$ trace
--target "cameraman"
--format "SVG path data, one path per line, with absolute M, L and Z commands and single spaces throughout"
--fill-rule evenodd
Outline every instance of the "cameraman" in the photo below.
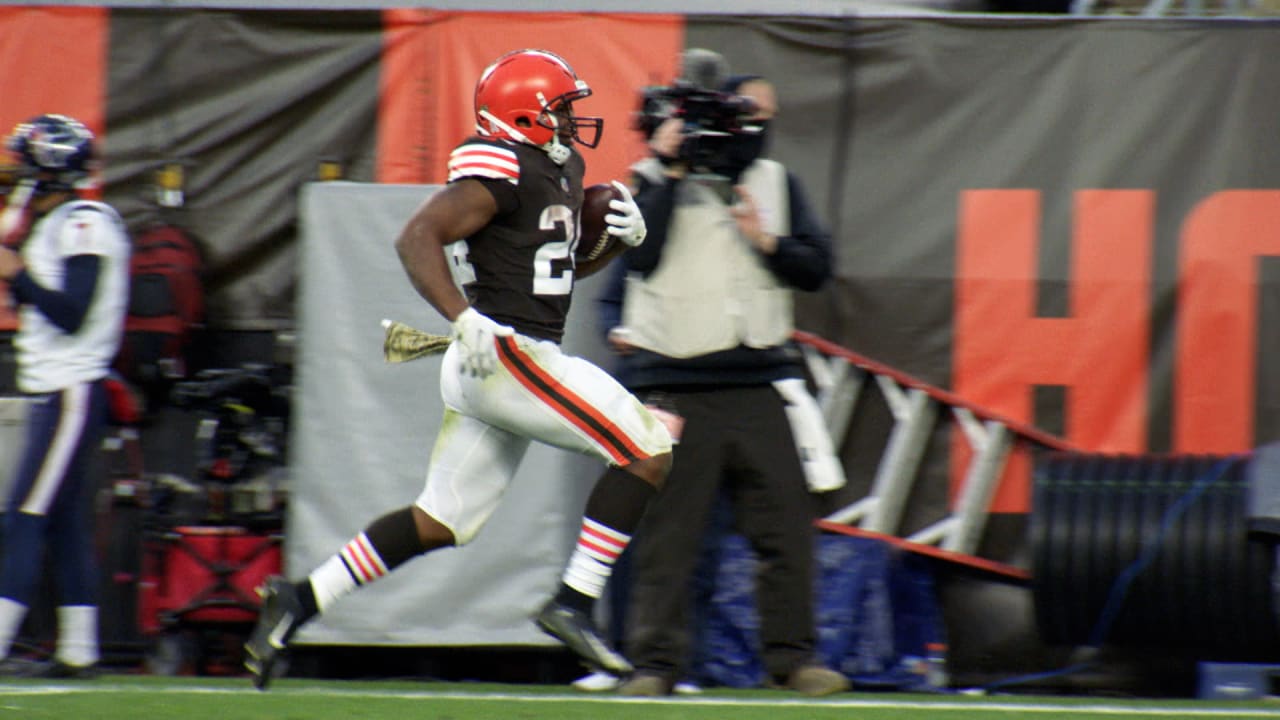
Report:
M 779 163 L 761 158 L 778 101 L 772 84 L 757 75 L 733 77 L 722 87 L 726 107 L 753 108 L 730 133 L 692 134 L 680 112 L 655 124 L 648 142 L 653 155 L 633 165 L 636 199 L 650 232 L 646 243 L 624 254 L 626 273 L 621 325 L 609 332 L 609 344 L 620 356 L 619 377 L 644 400 L 683 419 L 670 476 L 636 534 L 632 592 L 626 629 L 628 654 L 638 670 L 618 690 L 626 696 L 666 695 L 690 670 L 690 583 L 703 538 L 721 494 L 731 504 L 733 524 L 747 537 L 762 562 L 758 584 L 761 654 L 769 685 L 816 696 L 847 690 L 848 679 L 823 665 L 815 651 L 812 487 L 835 488 L 845 481 L 824 431 L 795 437 L 789 422 L 789 408 L 807 403 L 807 410 L 817 409 L 804 389 L 801 356 L 792 343 L 792 289 L 815 291 L 831 276 L 831 247 L 828 235 L 810 210 L 798 180 Z M 821 466 L 809 475 L 796 441 Z

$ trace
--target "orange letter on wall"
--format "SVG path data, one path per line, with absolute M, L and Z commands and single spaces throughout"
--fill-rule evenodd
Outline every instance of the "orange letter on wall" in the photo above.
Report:
M 953 390 L 961 397 L 1016 421 L 1031 423 L 1033 385 L 1058 385 L 1067 387 L 1066 439 L 1085 449 L 1118 452 L 1141 452 L 1146 444 L 1151 264 L 1154 194 L 1145 190 L 1086 190 L 1075 193 L 1069 275 L 1069 318 L 1035 317 L 1041 196 L 1035 190 L 972 190 L 961 195 L 957 249 Z M 1029 459 L 1023 454 L 1013 457 L 993 506 L 995 512 L 1026 512 L 1029 508 Z
M 1187 453 L 1233 453 L 1254 447 L 1258 294 L 1257 256 L 1280 255 L 1280 192 L 1268 190 L 1218 192 L 1203 201 L 1189 215 L 1183 230 L 1179 265 L 1178 314 L 1174 382 L 1173 451 Z

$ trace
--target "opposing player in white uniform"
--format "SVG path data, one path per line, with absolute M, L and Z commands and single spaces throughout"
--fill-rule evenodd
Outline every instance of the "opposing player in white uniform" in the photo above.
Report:
M 414 289 L 453 324 L 453 340 L 443 358 L 440 383 L 446 412 L 428 467 L 425 488 L 414 503 L 378 518 L 300 583 L 271 578 L 262 589 L 264 602 L 259 621 L 246 646 L 247 665 L 260 689 L 270 681 L 273 665 L 297 627 L 351 591 L 377 579 L 421 553 L 470 541 L 490 517 L 532 440 L 601 458 L 608 466 L 588 500 L 579 539 L 556 596 L 539 612 L 535 622 L 594 666 L 625 674 L 631 665 L 602 641 L 589 615 L 644 509 L 670 470 L 671 438 L 664 425 L 608 374 L 585 360 L 563 354 L 559 346 L 575 280 L 574 249 L 578 240 L 584 162 L 574 143 L 596 147 L 602 120 L 574 116 L 572 103 L 592 93 L 562 58 L 542 50 L 522 50 L 501 57 L 484 72 L 476 85 L 475 106 L 478 135 L 462 142 L 450 155 L 448 184 L 417 210 L 397 239 L 396 247 Z M 631 247 L 643 241 L 646 228 L 625 187 L 623 200 L 613 200 L 609 231 Z M 465 281 L 466 297 L 454 285 L 449 262 L 457 264 Z M 595 130 L 588 140 L 579 132 Z
M 0 674 L 57 677 L 93 676 L 98 658 L 97 625 L 97 579 L 88 496 L 93 490 L 86 476 L 86 460 L 100 438 L 106 418 L 106 393 L 103 383 L 120 343 L 127 306 L 130 242 L 122 220 L 113 208 L 103 203 L 79 199 L 75 189 L 88 179 L 94 152 L 93 135 L 83 124 L 64 115 L 42 115 L 18 126 L 6 144 L 20 167 L 21 180 L 9 195 L 8 217 L 30 212 L 33 222 L 18 251 L 0 247 L 0 278 L 6 280 L 21 323 L 15 338 L 18 387 L 31 401 L 25 441 L 8 498 L 3 539 L 3 573 L 0 582 Z M 8 655 L 35 591 L 46 549 L 56 591 L 58 635 L 54 661 L 32 666 Z

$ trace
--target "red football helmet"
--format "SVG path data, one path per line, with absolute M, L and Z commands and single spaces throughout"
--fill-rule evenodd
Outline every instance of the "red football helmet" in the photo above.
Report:
M 526 49 L 509 53 L 499 58 L 484 71 L 476 85 L 475 96 L 475 112 L 478 131 L 487 136 L 504 138 L 541 147 L 560 163 L 568 158 L 568 148 L 560 144 L 558 133 L 562 123 L 568 123 L 568 131 L 573 140 L 587 147 L 597 147 L 603 128 L 603 119 L 598 117 L 580 117 L 572 115 L 570 104 L 591 94 L 591 90 L 575 73 L 565 60 L 546 50 Z M 582 129 L 593 130 L 589 140 L 581 136 Z

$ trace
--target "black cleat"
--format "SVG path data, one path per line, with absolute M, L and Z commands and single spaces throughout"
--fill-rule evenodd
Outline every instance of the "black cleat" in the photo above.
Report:
M 303 621 L 303 611 L 294 586 L 282 577 L 274 576 L 267 579 L 257 591 L 263 601 L 257 622 L 245 646 L 245 667 L 252 673 L 254 685 L 258 690 L 265 690 L 272 678 L 275 664 L 286 651 L 289 641 Z
M 12 657 L 7 657 L 0 660 L 0 679 L 21 678 L 30 678 L 42 665 L 35 661 L 22 658 Z
M 40 664 L 33 668 L 27 677 L 35 678 L 50 679 L 87 680 L 97 678 L 100 674 L 100 669 L 96 664 L 82 665 L 73 665 L 57 660 L 51 662 Z
M 625 675 L 633 671 L 633 667 L 625 657 L 609 648 L 599 634 L 589 616 L 582 612 L 558 603 L 553 599 L 540 612 L 536 618 L 536 625 L 546 633 L 560 640 L 581 658 L 591 666 L 620 675 Z

